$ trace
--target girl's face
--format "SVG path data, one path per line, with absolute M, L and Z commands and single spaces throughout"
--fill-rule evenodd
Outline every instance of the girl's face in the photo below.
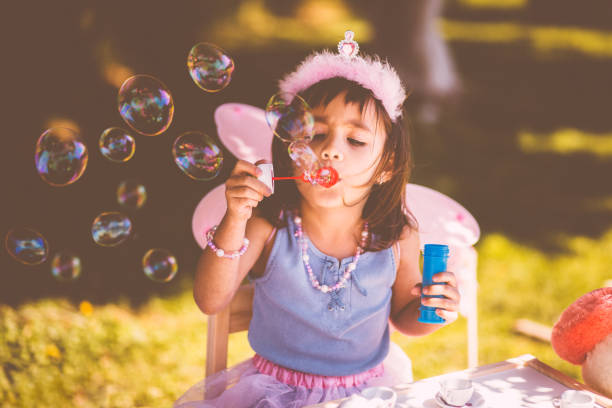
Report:
M 319 106 L 313 109 L 313 114 L 315 119 L 314 134 L 310 146 L 324 164 L 335 168 L 339 175 L 339 182 L 329 188 L 302 182 L 297 182 L 297 187 L 303 198 L 316 207 L 335 208 L 356 203 L 365 198 L 371 187 L 369 183 L 380 161 L 387 136 L 382 121 L 378 121 L 373 102 L 366 104 L 362 113 L 358 103 L 345 103 L 343 93 L 334 98 L 327 106 Z

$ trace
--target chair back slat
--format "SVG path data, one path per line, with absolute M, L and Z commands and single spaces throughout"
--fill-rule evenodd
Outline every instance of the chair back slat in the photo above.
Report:
M 254 292 L 254 285 L 249 284 L 240 286 L 229 305 L 223 310 L 217 314 L 208 317 L 207 341 L 206 362 L 206 377 L 211 375 L 227 368 L 228 344 L 229 334 L 232 333 L 247 330 L 249 326 L 252 314 L 252 304 Z

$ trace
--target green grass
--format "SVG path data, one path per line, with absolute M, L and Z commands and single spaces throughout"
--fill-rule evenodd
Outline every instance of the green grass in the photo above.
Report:
M 128 302 L 95 306 L 91 312 L 63 300 L 43 300 L 15 309 L 0 305 L 0 400 L 4 406 L 17 407 L 48 406 L 59 407 L 167 407 L 190 385 L 204 376 L 206 321 L 193 302 L 190 291 L 187 287 L 180 296 L 166 299 L 155 299 L 138 309 L 131 308 Z M 566 363 L 556 356 L 550 345 L 512 333 L 512 326 L 517 318 L 527 318 L 549 325 L 553 324 L 563 309 L 581 295 L 600 286 L 611 277 L 609 266 L 612 262 L 612 231 L 600 239 L 574 238 L 565 240 L 566 254 L 549 257 L 533 249 L 519 245 L 499 235 L 486 236 L 479 245 L 479 318 L 480 364 L 490 363 L 527 353 L 532 354 L 548 364 L 579 379 L 579 368 Z M 465 319 L 424 338 L 408 338 L 394 332 L 393 339 L 412 357 L 415 379 L 423 378 L 465 368 L 467 364 Z M 244 333 L 231 336 L 229 364 L 234 364 L 252 355 Z

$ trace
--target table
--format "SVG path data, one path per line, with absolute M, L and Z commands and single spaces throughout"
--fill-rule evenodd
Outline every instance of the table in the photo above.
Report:
M 488 408 L 503 407 L 554 408 L 552 400 L 559 397 L 562 392 L 568 389 L 583 390 L 592 393 L 596 400 L 596 408 L 612 408 L 612 400 L 597 393 L 589 387 L 558 371 L 540 361 L 532 355 L 527 354 L 497 363 L 425 379 L 407 384 L 401 384 L 391 387 L 398 393 L 398 402 L 408 402 L 409 406 L 431 408 L 438 408 L 434 398 L 439 389 L 439 383 L 444 377 L 458 376 L 471 378 L 476 390 L 484 399 Z M 344 400 L 337 400 L 310 406 L 310 408 L 336 408 Z

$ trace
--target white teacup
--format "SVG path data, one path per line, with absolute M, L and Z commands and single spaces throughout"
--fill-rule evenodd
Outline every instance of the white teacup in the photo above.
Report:
M 594 405 L 594 397 L 590 394 L 586 392 L 582 391 L 574 390 L 565 390 L 561 396 L 560 405 L 561 408 L 592 408 Z
M 471 399 L 474 389 L 472 382 L 468 379 L 458 378 L 448 378 L 441 381 L 440 386 L 441 384 L 440 395 L 445 402 L 450 405 L 463 406 Z
M 390 408 L 394 407 L 397 399 L 397 395 L 391 388 L 387 387 L 378 386 L 376 387 L 370 387 L 365 389 L 361 391 L 361 395 L 367 399 L 376 402 L 376 407 Z

